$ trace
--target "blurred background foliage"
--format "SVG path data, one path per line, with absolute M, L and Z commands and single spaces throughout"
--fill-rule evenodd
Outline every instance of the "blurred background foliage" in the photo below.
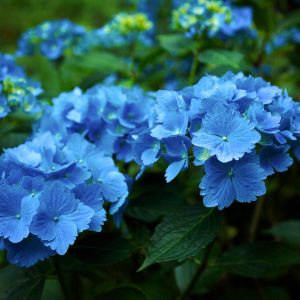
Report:
M 223 212 L 221 232 L 210 250 L 210 255 L 206 258 L 206 251 L 200 251 L 193 259 L 177 262 L 160 263 L 169 259 L 153 260 L 158 263 L 138 273 L 137 269 L 141 266 L 151 237 L 162 218 L 184 205 L 182 199 L 194 202 L 200 200 L 196 187 L 200 177 L 193 168 L 181 175 L 171 184 L 166 187 L 162 173 L 159 168 L 145 175 L 131 193 L 131 204 L 125 214 L 125 221 L 120 231 L 106 225 L 105 233 L 82 238 L 63 259 L 36 266 L 28 271 L 7 265 L 3 253 L 1 259 L 2 267 L 0 274 L 0 299 L 131 299 L 249 299 L 299 299 L 300 291 L 300 210 L 299 167 L 295 165 L 287 172 L 274 175 L 268 182 L 268 193 L 264 199 L 252 204 L 235 204 Z M 189 71 L 194 52 L 191 44 L 170 32 L 168 19 L 171 13 L 171 1 L 162 0 L 157 47 L 95 51 L 84 56 L 79 60 L 75 57 L 68 57 L 58 66 L 39 56 L 20 58 L 19 62 L 33 78 L 40 80 L 45 91 L 44 98 L 48 100 L 64 90 L 69 90 L 79 86 L 85 89 L 115 72 L 118 76 L 117 83 L 129 86 L 138 83 L 148 90 L 162 89 L 170 73 L 180 78 L 179 88 L 187 85 Z M 193 83 L 205 73 L 221 75 L 228 70 L 243 71 L 254 76 L 261 76 L 282 88 L 286 88 L 296 101 L 300 99 L 300 70 L 299 45 L 290 43 L 268 55 L 264 51 L 265 45 L 274 35 L 294 26 L 300 26 L 300 7 L 296 0 L 250 0 L 236 1 L 236 5 L 248 5 L 254 9 L 254 21 L 259 33 L 254 40 L 223 44 L 219 41 L 200 41 L 199 63 Z M 65 18 L 91 29 L 102 26 L 118 12 L 135 10 L 135 1 L 101 0 L 0 0 L 0 51 L 13 53 L 16 49 L 17 40 L 24 31 L 47 20 Z M 22 124 L 23 132 L 18 131 L 1 139 L 1 144 L 7 147 L 19 144 L 24 138 L 24 132 L 30 132 L 30 126 Z M 204 262 L 206 268 L 199 278 L 199 266 Z M 131 57 L 139 66 L 133 70 Z M 187 70 L 179 63 L 187 60 Z M 190 212 L 177 218 L 190 218 Z M 254 239 L 255 243 L 245 243 Z M 199 223 L 200 229 L 205 225 Z

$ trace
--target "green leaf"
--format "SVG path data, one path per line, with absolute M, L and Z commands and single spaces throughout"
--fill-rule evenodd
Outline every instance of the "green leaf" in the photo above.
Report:
M 178 209 L 179 206 L 185 205 L 184 196 L 179 187 L 178 184 L 170 183 L 170 185 L 166 185 L 164 179 L 160 181 L 152 178 L 148 178 L 148 180 L 143 180 L 141 185 L 134 188 L 130 196 L 130 200 L 128 208 L 126 210 L 126 214 L 136 219 L 141 220 L 147 222 L 153 222 L 157 221 L 160 217 Z M 157 187 L 153 190 L 153 183 Z
M 179 211 L 166 216 L 162 222 L 156 228 L 154 234 L 151 239 L 151 244 L 149 248 L 147 257 L 143 264 L 138 271 L 140 271 L 154 263 L 173 260 L 183 261 L 185 259 L 197 255 L 201 249 L 207 246 L 215 237 L 219 228 L 220 222 L 220 216 L 213 209 L 209 209 L 198 206 L 192 206 L 180 209 Z
M 263 231 L 274 236 L 279 237 L 286 241 L 300 246 L 300 220 L 288 220 L 290 221 L 283 222 L 276 225 L 270 229 Z
M 196 273 L 198 268 L 197 264 L 195 264 L 195 262 L 191 260 L 187 260 L 187 261 L 180 265 L 174 269 L 175 277 L 176 284 L 180 291 L 183 292 L 185 291 Z
M 100 300 L 116 300 L 114 299 L 123 300 L 149 300 L 149 298 L 145 295 L 146 294 L 137 287 L 131 286 L 127 286 L 129 287 L 120 287 L 108 292 L 104 294 L 99 295 Z
M 101 233 L 101 235 L 97 234 L 84 239 L 79 242 L 71 249 L 70 253 L 78 259 L 86 264 L 101 265 L 107 265 L 119 262 L 129 257 L 132 251 L 132 247 L 130 243 L 126 240 L 118 236 L 113 236 L 113 234 L 107 234 Z
M 33 271 L 29 272 L 26 270 L 18 268 L 10 265 L 5 267 L 0 270 L 0 300 L 20 300 L 18 299 L 26 300 L 37 300 L 41 298 L 45 278 L 43 274 L 38 272 Z
M 203 63 L 215 66 L 223 66 L 230 67 L 235 69 L 239 69 L 244 63 L 244 57 L 241 53 L 233 51 L 222 50 L 216 49 L 218 50 L 210 49 L 211 50 L 206 50 L 199 54 L 199 61 Z
M 43 291 L 41 299 L 42 300 L 64 299 L 63 293 L 60 282 L 59 281 L 57 278 L 48 278 L 50 279 L 46 279 L 45 282 Z
M 187 54 L 187 53 L 195 51 L 196 47 L 197 46 L 195 42 L 189 39 L 189 40 L 182 34 L 169 34 L 167 35 L 162 35 L 158 36 L 158 39 L 162 48 L 172 55 L 177 56 L 179 56 Z
M 24 133 L 10 132 L 12 133 L 5 134 L 5 135 L 1 137 L 0 146 L 1 151 L 3 149 L 15 147 L 25 142 L 25 141 L 28 137 L 28 134 Z
M 18 58 L 18 62 L 24 67 L 26 71 L 31 77 L 40 82 L 45 92 L 46 96 L 52 97 L 57 95 L 61 91 L 61 87 L 60 78 L 58 71 L 55 67 L 55 64 L 44 57 L 40 55 L 33 56 L 26 56 Z
M 242 245 L 231 249 L 220 257 L 212 266 L 220 268 L 224 270 L 238 274 L 243 276 L 257 278 L 274 276 L 283 271 L 287 267 L 300 264 L 300 252 L 293 249 L 283 244 L 268 242 L 257 242 L 255 243 Z
M 64 67 L 72 68 L 76 68 L 85 70 L 96 71 L 105 74 L 109 74 L 113 72 L 127 72 L 128 68 L 128 65 L 122 57 L 113 54 L 109 52 L 103 51 L 94 51 L 82 56 L 74 56 L 67 58 L 64 64 Z

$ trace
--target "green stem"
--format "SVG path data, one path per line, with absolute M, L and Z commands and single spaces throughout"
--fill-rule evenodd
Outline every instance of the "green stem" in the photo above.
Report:
M 257 200 L 255 204 L 254 213 L 251 221 L 249 233 L 249 242 L 253 242 L 256 236 L 256 234 L 259 223 L 260 218 L 262 213 L 264 202 L 264 198 L 261 198 Z
M 189 76 L 188 83 L 190 85 L 194 84 L 195 77 L 198 66 L 198 55 L 199 55 L 198 51 L 195 51 L 194 53 L 192 66 L 191 69 Z
M 213 243 L 207 247 L 207 248 L 202 261 L 197 271 L 193 277 L 191 281 L 188 286 L 184 292 L 179 298 L 178 300 L 183 300 L 187 299 L 189 295 L 193 290 L 195 286 L 195 285 L 206 269 L 207 265 L 208 265 L 208 261 L 211 251 Z

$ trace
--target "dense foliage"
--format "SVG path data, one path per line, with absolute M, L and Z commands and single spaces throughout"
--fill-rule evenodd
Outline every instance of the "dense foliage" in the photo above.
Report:
M 271 1 L 165 0 L 107 1 L 99 7 L 93 1 L 65 3 L 65 7 L 70 6 L 69 14 L 61 15 L 54 10 L 60 5 L 55 0 L 46 17 L 25 26 L 17 39 L 8 33 L 0 54 L 0 129 L 2 153 L 0 157 L 0 197 L 1 299 L 119 299 L 199 299 L 229 299 L 258 297 L 262 299 L 296 299 L 299 294 L 300 230 L 297 178 L 297 163 L 300 158 L 300 107 L 298 90 L 300 67 L 296 52 L 300 41 L 300 11 L 295 3 Z M 19 2 L 14 0 L 1 6 L 19 14 Z M 39 5 L 31 0 L 33 21 Z M 94 21 L 96 6 L 103 20 Z M 78 4 L 83 14 L 71 12 Z

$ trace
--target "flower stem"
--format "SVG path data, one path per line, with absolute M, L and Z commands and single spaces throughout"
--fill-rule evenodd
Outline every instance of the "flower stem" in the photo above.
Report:
M 191 65 L 191 70 L 189 75 L 188 84 L 190 85 L 194 84 L 195 77 L 198 66 L 198 53 L 199 55 L 198 51 L 195 51 L 194 53 L 192 67 Z
M 192 291 L 193 290 L 195 285 L 206 269 L 207 265 L 208 265 L 208 261 L 211 251 L 213 243 L 211 243 L 207 248 L 202 261 L 197 271 L 193 277 L 191 281 L 188 286 L 184 292 L 179 298 L 178 300 L 183 300 L 187 299 L 189 295 Z
M 249 233 L 249 242 L 253 242 L 256 236 L 257 229 L 259 224 L 260 216 L 261 216 L 264 203 L 264 198 L 260 198 L 255 204 L 254 213 L 251 221 Z

